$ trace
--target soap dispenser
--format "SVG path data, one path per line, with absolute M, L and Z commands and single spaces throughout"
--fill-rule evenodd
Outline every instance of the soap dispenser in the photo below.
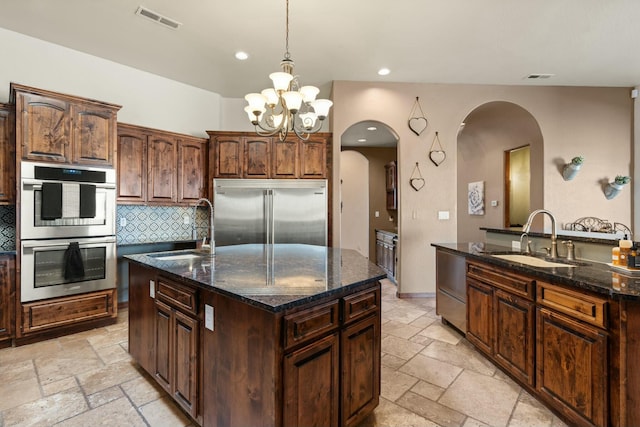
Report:
M 628 236 L 625 234 L 625 238 L 619 241 L 619 263 L 618 265 L 626 267 L 628 266 L 628 258 L 631 253 L 631 249 L 634 243 L 630 240 L 628 240 Z

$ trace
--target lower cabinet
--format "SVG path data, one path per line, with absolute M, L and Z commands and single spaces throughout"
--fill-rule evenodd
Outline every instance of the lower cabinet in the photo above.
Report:
M 198 363 L 199 322 L 196 317 L 197 307 L 195 290 L 160 277 L 157 281 L 158 285 L 155 303 L 155 368 L 154 375 L 159 384 L 164 388 L 185 411 L 195 419 L 198 414 L 198 380 L 199 376 Z M 183 309 L 191 315 L 182 312 Z
M 15 263 L 13 255 L 0 255 L 0 348 L 6 347 L 11 345 L 11 340 L 14 334 L 15 312 Z
M 339 412 L 339 361 L 339 343 L 338 334 L 334 333 L 326 337 L 286 355 L 284 359 L 283 375 L 284 389 L 284 397 L 283 420 L 285 426 L 338 426 Z
M 380 392 L 380 318 L 374 315 L 347 327 L 341 332 L 342 393 L 341 397 L 342 407 L 341 418 L 343 427 L 356 425 L 378 405 Z
M 608 388 L 609 381 L 608 364 L 607 299 L 601 297 L 536 280 L 485 264 L 467 262 L 467 339 L 532 393 L 558 412 L 572 425 L 583 426 L 610 426 Z
M 169 279 L 155 270 L 131 262 L 129 270 L 129 353 L 197 423 L 206 427 L 238 425 L 289 426 L 353 426 L 359 424 L 379 404 L 380 386 L 380 321 L 380 286 L 378 282 L 363 285 L 355 292 L 340 294 L 281 312 L 272 312 L 213 290 L 207 290 Z
M 198 321 L 180 312 L 161 302 L 156 299 L 156 363 L 155 376 L 159 384 L 176 400 L 179 405 L 193 417 L 197 417 L 197 390 L 198 368 L 197 358 L 198 342 Z

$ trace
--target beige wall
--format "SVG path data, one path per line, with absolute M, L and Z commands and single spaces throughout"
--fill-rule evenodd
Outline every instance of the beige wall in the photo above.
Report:
M 340 203 L 341 209 L 341 247 L 356 250 L 366 258 L 369 254 L 369 223 L 363 219 L 368 217 L 369 205 L 369 192 L 365 190 L 369 185 L 369 160 L 363 155 L 354 151 L 340 152 L 340 188 L 341 199 Z
M 479 227 L 502 228 L 505 223 L 504 161 L 505 151 L 528 145 L 532 148 L 532 168 L 531 185 L 533 193 L 528 186 L 526 196 L 531 202 L 527 207 L 525 221 L 531 207 L 540 209 L 543 205 L 543 195 L 541 190 L 543 185 L 542 167 L 543 149 L 543 139 L 538 123 L 530 113 L 521 107 L 512 103 L 502 102 L 492 102 L 479 106 L 464 119 L 465 126 L 461 128 L 457 138 L 457 185 L 458 193 L 457 197 L 459 209 L 457 220 L 458 241 L 476 241 L 484 239 L 484 232 Z M 469 215 L 467 207 L 468 182 L 484 181 L 485 187 L 485 215 Z M 491 201 L 497 201 L 499 206 L 491 207 Z
M 376 247 L 375 229 L 380 229 L 395 232 L 397 232 L 397 211 L 388 211 L 386 208 L 386 179 L 384 166 L 388 163 L 396 159 L 396 148 L 352 147 L 345 147 L 342 151 L 357 151 L 366 157 L 369 161 L 369 207 L 368 211 L 369 225 L 369 258 L 375 261 L 375 245 Z M 381 216 L 374 217 L 377 210 Z
M 618 174 L 630 175 L 632 106 L 628 88 L 535 87 L 525 86 L 449 85 L 335 81 L 333 87 L 333 132 L 335 141 L 351 124 L 364 120 L 378 120 L 390 126 L 399 136 L 398 148 L 400 205 L 398 224 L 400 239 L 399 292 L 404 294 L 433 293 L 435 289 L 434 250 L 429 243 L 457 241 L 456 216 L 466 208 L 457 205 L 457 166 L 456 139 L 460 124 L 467 115 L 477 107 L 490 101 L 505 101 L 514 103 L 529 111 L 539 124 L 544 142 L 544 152 L 541 164 L 544 181 L 542 190 L 544 207 L 554 212 L 561 223 L 573 220 L 577 217 L 590 215 L 628 224 L 631 218 L 631 188 L 625 190 L 615 199 L 607 201 L 602 192 L 602 180 L 611 179 Z M 430 125 L 419 137 L 413 134 L 407 126 L 407 119 L 417 95 Z M 567 161 L 577 155 L 583 155 L 586 163 L 574 181 L 564 182 L 557 164 L 559 160 Z M 439 131 L 440 139 L 448 158 L 437 168 L 427 158 L 435 131 Z M 419 161 L 426 185 L 420 192 L 413 191 L 409 186 L 409 179 L 415 163 Z M 339 246 L 340 225 L 338 203 L 334 203 L 334 243 Z M 438 220 L 438 211 L 449 211 L 451 220 Z M 338 159 L 339 146 L 335 144 L 334 159 Z M 335 171 L 334 180 L 339 178 Z

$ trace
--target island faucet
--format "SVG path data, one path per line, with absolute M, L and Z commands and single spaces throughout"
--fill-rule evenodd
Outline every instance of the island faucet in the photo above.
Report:
M 532 222 L 535 216 L 540 213 L 546 214 L 550 217 L 551 221 L 552 230 L 551 231 L 551 239 L 550 258 L 558 258 L 557 245 L 557 237 L 556 220 L 553 214 L 549 211 L 545 209 L 538 209 L 531 212 L 522 230 L 524 235 L 529 233 L 531 228 Z
M 201 198 L 194 204 L 193 217 L 193 236 L 195 240 L 197 237 L 196 216 L 197 208 L 202 202 L 206 202 L 208 204 L 210 211 L 210 223 L 209 227 L 210 231 L 210 241 L 208 246 L 205 244 L 206 240 L 206 235 L 203 239 L 202 250 L 208 249 L 211 256 L 215 255 L 215 250 L 214 227 L 214 211 L 213 204 L 206 198 Z

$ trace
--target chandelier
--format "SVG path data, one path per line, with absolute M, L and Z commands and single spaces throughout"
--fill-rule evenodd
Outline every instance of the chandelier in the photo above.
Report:
M 290 131 L 294 133 L 301 139 L 307 140 L 310 135 L 319 131 L 333 103 L 327 99 L 316 99 L 319 89 L 313 86 L 300 86 L 298 76 L 293 74 L 294 63 L 289 52 L 289 0 L 286 0 L 286 47 L 284 58 L 281 63 L 282 71 L 271 73 L 269 76 L 273 83 L 273 88 L 264 89 L 261 93 L 248 93 L 245 98 L 249 105 L 244 109 L 258 134 L 262 136 L 270 136 L 278 134 L 280 141 L 285 140 Z

